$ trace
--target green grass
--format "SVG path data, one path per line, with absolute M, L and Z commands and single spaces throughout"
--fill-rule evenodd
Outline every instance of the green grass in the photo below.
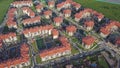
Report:
M 5 14 L 6 14 L 10 4 L 11 3 L 15 0 L 0 0 L 0 24 L 1 24 L 5 16 Z
M 89 8 L 91 8 L 95 10 L 104 14 L 106 18 L 107 17 L 110 18 L 110 19 L 120 21 L 120 12 L 119 14 L 120 10 L 120 5 L 119 4 L 115 4 L 104 2 L 93 0 L 73 0 L 79 3 L 83 6 Z
M 36 59 L 37 64 L 41 63 L 42 62 L 40 56 L 38 55 L 37 54 Z
M 79 51 L 73 47 L 71 45 L 72 50 L 71 48 L 71 53 L 74 54 L 79 53 Z
M 98 63 L 99 61 L 100 66 L 102 66 L 102 68 L 109 68 L 107 63 L 103 57 L 99 57 L 101 58 L 98 58 Z
M 34 51 L 37 52 L 38 52 L 38 48 L 35 40 L 32 44 L 34 48 Z

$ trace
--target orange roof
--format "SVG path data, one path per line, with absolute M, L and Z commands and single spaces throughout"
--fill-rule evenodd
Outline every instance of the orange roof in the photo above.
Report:
M 49 1 L 48 3 L 49 7 L 50 5 L 54 5 L 56 3 L 53 1 Z
M 104 15 L 101 13 L 96 12 L 98 11 L 93 11 L 93 14 L 97 17 L 99 18 L 97 19 L 101 19 L 104 18 Z
M 1 63 L 0 64 L 0 68 L 8 67 L 8 68 L 12 65 L 22 64 L 20 63 L 29 61 L 29 56 L 28 53 L 29 55 L 29 48 L 27 44 L 22 44 L 21 49 L 21 56 L 16 58 L 10 59 Z M 28 55 L 27 57 L 26 55 L 27 55 Z
M 76 28 L 77 29 L 75 26 L 71 25 L 66 27 L 66 31 L 71 32 L 76 32 Z
M 67 50 L 71 50 L 70 44 L 68 42 L 67 38 L 63 37 L 60 37 L 60 40 L 63 46 L 56 47 L 48 50 L 45 50 L 40 53 L 40 57 L 42 57 L 54 55 L 54 54 L 63 52 Z M 63 40 L 64 40 L 64 41 L 63 42 Z
M 49 30 L 53 29 L 53 26 L 51 25 L 46 25 L 44 26 L 36 27 L 23 30 L 23 34 L 28 34 L 29 32 L 32 33 L 44 30 Z
M 53 36 L 58 36 L 59 34 L 58 30 L 54 29 L 52 31 Z
M 35 13 L 28 7 L 22 7 L 23 12 L 24 11 L 27 11 L 28 12 L 30 17 L 34 17 L 35 15 Z
M 25 4 L 25 6 L 29 4 L 32 4 L 32 1 L 14 1 L 12 4 L 13 6 L 16 5 L 24 6 Z
M 93 27 L 94 25 L 94 21 L 87 21 L 83 24 L 87 27 Z
M 44 15 L 52 15 L 52 11 L 50 10 L 46 10 L 48 11 L 44 11 Z
M 115 43 L 116 45 L 120 45 L 120 37 L 118 38 L 117 38 Z
M 67 14 L 71 14 L 71 10 L 70 9 L 66 9 L 62 11 L 64 12 L 62 13 Z
M 63 7 L 65 2 L 60 2 L 62 3 L 57 4 L 57 8 L 62 8 Z
M 36 6 L 35 5 L 36 9 L 42 9 L 43 7 L 44 6 L 40 4 Z
M 22 23 L 27 24 L 32 24 L 40 21 L 41 19 L 41 17 L 39 16 L 37 16 L 33 18 L 29 18 L 22 21 Z
M 95 38 L 91 36 L 87 36 L 83 38 L 82 37 L 82 42 L 86 45 L 91 45 L 95 42 Z
M 72 2 L 72 5 L 77 8 L 80 8 L 82 6 L 78 3 L 74 2 Z
M 103 26 L 100 30 L 100 32 L 101 32 L 106 35 L 109 35 L 110 33 L 110 31 L 104 27 Z
M 56 17 L 53 19 L 55 23 L 62 23 L 63 22 L 63 18 L 61 17 Z
M 0 37 L 2 40 L 12 37 L 15 37 L 16 35 L 16 33 L 11 33 L 13 32 L 6 34 L 1 34 Z
M 110 34 L 110 30 L 113 26 L 117 26 L 116 23 L 118 22 L 114 21 L 110 21 L 109 23 L 102 27 L 101 26 L 100 32 L 102 32 L 102 33 L 107 35 Z

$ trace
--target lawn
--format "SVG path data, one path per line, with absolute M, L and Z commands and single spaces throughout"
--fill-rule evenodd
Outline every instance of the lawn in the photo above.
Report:
M 101 67 L 102 65 L 102 68 L 109 68 L 107 63 L 104 58 L 105 57 L 99 57 L 98 60 L 99 63 Z
M 120 5 L 119 4 L 115 4 L 104 2 L 93 0 L 73 0 L 79 3 L 83 6 L 89 8 L 91 8 L 95 10 L 104 14 L 105 16 L 106 17 L 111 19 L 114 20 L 120 21 L 120 12 L 119 14 L 120 10 Z
M 0 24 L 1 24 L 5 16 L 5 14 L 6 14 L 10 4 L 11 3 L 15 0 L 0 0 Z

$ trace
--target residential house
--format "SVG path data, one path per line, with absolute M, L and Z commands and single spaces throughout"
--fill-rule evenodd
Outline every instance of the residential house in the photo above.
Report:
M 63 22 L 63 18 L 61 17 L 56 17 L 53 19 L 56 26 L 61 26 L 59 25 Z
M 73 36 L 73 35 L 76 31 L 77 28 L 75 26 L 71 25 L 66 27 L 66 32 L 67 32 L 69 36 Z
M 93 47 L 94 41 L 95 43 L 95 38 L 91 36 L 85 36 L 87 37 L 83 37 L 82 40 L 82 45 L 87 49 L 89 49 L 92 45 Z

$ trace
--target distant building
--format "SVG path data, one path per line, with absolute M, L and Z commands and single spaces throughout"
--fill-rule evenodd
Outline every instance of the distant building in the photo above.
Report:
M 61 26 L 59 25 L 63 22 L 63 18 L 61 17 L 55 17 L 53 20 L 56 26 Z
M 85 46 L 86 49 L 89 49 L 92 45 L 93 47 L 94 41 L 95 43 L 95 38 L 91 36 L 87 36 L 83 38 L 82 39 L 82 45 Z
M 49 20 L 50 16 L 52 16 L 52 11 L 50 10 L 46 10 L 48 11 L 44 11 L 44 15 L 47 20 L 48 18 Z
M 75 26 L 71 25 L 66 27 L 66 32 L 67 32 L 69 36 L 73 36 L 73 35 L 76 31 L 77 28 Z
M 20 51 L 21 55 L 21 56 L 16 58 L 7 60 L 0 63 L 0 68 L 22 68 L 22 67 L 30 65 L 29 51 L 29 48 L 27 44 L 22 44 L 21 47 Z
M 46 61 L 52 59 L 62 56 L 66 55 L 71 54 L 71 48 L 69 43 L 67 39 L 68 38 L 62 37 L 59 38 L 59 39 L 62 44 L 61 46 L 53 48 L 46 50 L 45 50 L 40 53 L 40 58 L 41 56 L 42 61 Z
M 32 1 L 16 1 L 10 4 L 14 7 L 18 7 L 16 8 L 26 6 L 30 7 L 34 5 L 33 4 Z

